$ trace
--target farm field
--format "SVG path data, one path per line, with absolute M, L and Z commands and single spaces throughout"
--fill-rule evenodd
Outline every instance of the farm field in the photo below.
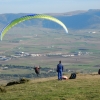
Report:
M 40 68 L 47 68 L 49 69 L 45 71 L 48 71 L 54 68 L 54 76 L 57 74 L 55 70 L 56 68 L 56 66 L 59 60 L 62 60 L 62 62 L 64 66 L 65 72 L 63 73 L 67 73 L 69 69 L 70 73 L 73 71 L 79 73 L 88 73 L 97 72 L 100 67 L 100 31 L 98 30 L 89 29 L 83 30 L 73 30 L 69 29 L 69 33 L 67 35 L 64 30 L 58 30 L 42 28 L 32 27 L 28 27 L 24 28 L 15 27 L 8 31 L 8 33 L 4 36 L 3 41 L 0 41 L 0 56 L 2 56 L 11 57 L 11 59 L 6 61 L 4 61 L 0 60 L 0 66 L 1 64 L 0 71 L 1 79 L 8 79 L 6 80 L 12 79 L 11 75 L 15 75 L 19 76 L 23 74 L 25 75 L 29 75 L 29 78 L 34 78 L 35 76 L 31 74 L 33 73 L 35 74 L 32 68 L 39 65 L 42 67 Z M 12 57 L 11 56 L 11 55 L 15 55 L 16 52 L 24 52 L 32 54 L 39 54 L 43 56 L 38 56 L 34 57 L 32 56 L 28 56 L 16 58 Z M 13 67 L 9 69 L 9 67 L 6 66 L 22 66 L 24 67 L 22 68 L 17 67 L 15 68 Z M 46 73 L 46 72 L 42 70 L 41 73 L 42 74 Z M 29 66 L 29 69 L 25 69 L 24 66 L 27 67 Z M 74 53 L 74 56 L 65 56 L 68 55 L 73 55 Z M 10 78 L 6 77 L 3 76 L 9 76 L 10 74 Z M 91 33 L 95 31 L 97 33 Z M 8 69 L 4 69 L 7 67 Z M 15 78 L 14 76 L 13 79 Z

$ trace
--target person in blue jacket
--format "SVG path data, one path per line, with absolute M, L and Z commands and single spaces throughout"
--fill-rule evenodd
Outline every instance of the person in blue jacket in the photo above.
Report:
M 60 60 L 58 65 L 57 63 L 57 68 L 58 76 L 58 80 L 62 80 L 62 78 L 63 66 L 61 63 L 61 62 Z

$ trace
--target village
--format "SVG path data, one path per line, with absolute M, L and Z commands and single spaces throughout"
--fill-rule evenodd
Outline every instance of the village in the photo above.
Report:
M 56 56 L 65 57 L 63 58 L 70 57 L 79 56 L 86 55 L 90 55 L 94 53 L 90 52 L 83 52 L 79 51 L 79 52 L 72 53 L 68 53 L 64 54 L 60 52 L 53 53 L 41 54 L 37 54 L 33 53 L 35 54 L 24 52 L 15 52 L 15 54 L 8 57 L 6 56 L 0 56 L 0 61 L 5 61 L 12 60 L 14 58 L 18 58 L 27 57 L 31 56 L 29 57 L 35 57 L 48 56 L 46 57 Z

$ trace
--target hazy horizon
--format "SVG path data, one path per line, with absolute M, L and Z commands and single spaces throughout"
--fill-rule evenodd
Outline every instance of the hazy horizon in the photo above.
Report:
M 5 1 L 1 0 L 0 1 L 0 14 L 9 13 L 63 13 L 72 11 L 81 10 L 97 9 L 100 9 L 100 0 L 3 0 Z

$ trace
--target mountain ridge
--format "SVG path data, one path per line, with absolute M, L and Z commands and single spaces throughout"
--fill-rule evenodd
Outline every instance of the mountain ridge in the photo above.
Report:
M 96 28 L 94 29 L 100 28 L 100 9 L 91 9 L 87 11 L 82 10 L 72 11 L 73 12 L 58 13 L 45 13 L 47 14 L 57 18 L 63 22 L 68 28 L 73 29 L 79 29 L 92 28 Z M 35 19 L 37 20 L 30 20 L 26 21 L 21 24 L 22 27 L 26 26 L 39 25 L 46 28 L 61 28 L 58 24 L 48 20 L 38 19 L 39 20 Z M 0 14 L 0 29 L 1 29 L 13 20 L 15 19 L 29 14 L 30 13 L 18 13 L 16 14 L 12 13 L 8 13 L 6 14 Z

